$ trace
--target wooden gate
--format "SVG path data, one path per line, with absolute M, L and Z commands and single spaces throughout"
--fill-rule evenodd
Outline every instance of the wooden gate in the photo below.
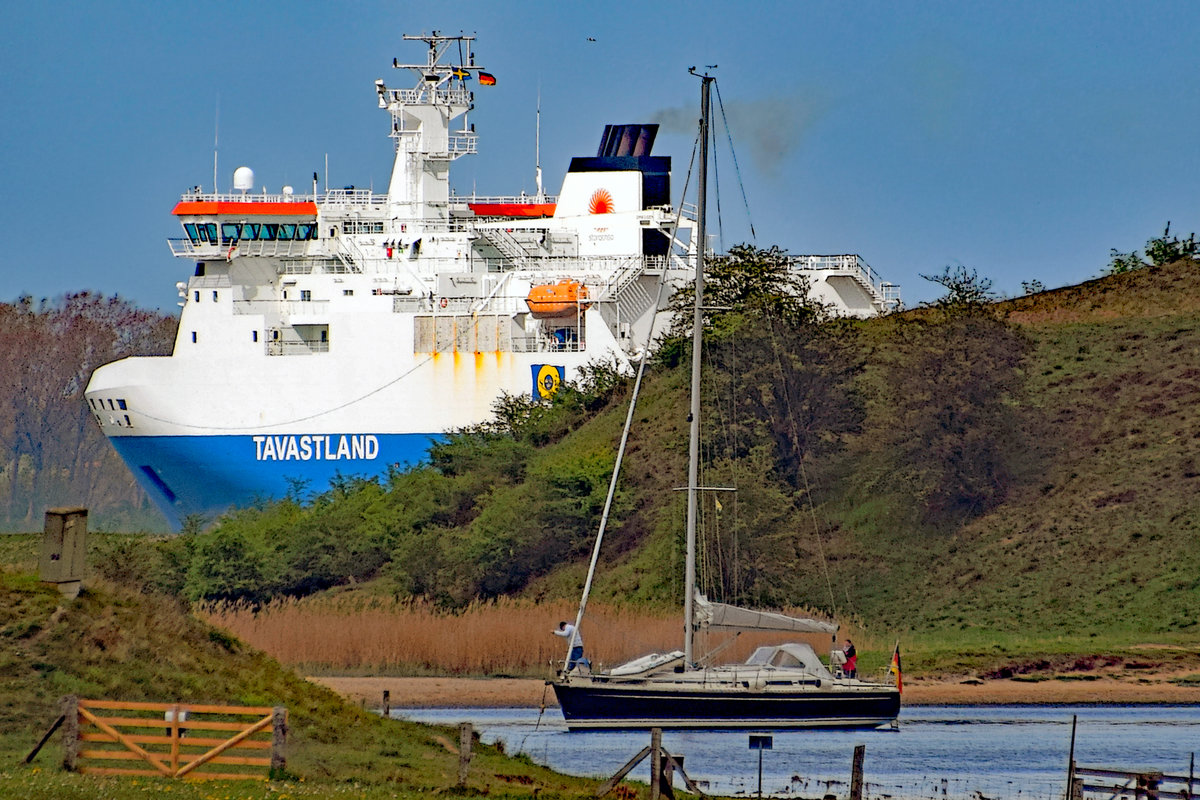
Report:
M 1159 772 L 1137 772 L 1116 769 L 1084 766 L 1073 764 L 1071 800 L 1085 800 L 1092 797 L 1114 800 L 1121 798 L 1128 800 L 1190 800 L 1196 797 L 1196 779 L 1193 771 L 1189 776 L 1163 774 Z
M 265 780 L 285 769 L 284 749 L 287 726 L 287 708 L 103 701 L 82 699 L 71 696 L 63 699 L 64 729 L 64 767 L 85 774 L 155 776 L 195 779 L 242 779 Z

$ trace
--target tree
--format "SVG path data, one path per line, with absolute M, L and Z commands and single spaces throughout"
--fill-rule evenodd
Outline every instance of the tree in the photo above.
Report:
M 763 250 L 747 243 L 733 246 L 727 255 L 709 258 L 705 260 L 704 325 L 707 330 L 724 315 L 734 312 L 757 312 L 794 326 L 826 316 L 826 309 L 808 296 L 809 283 L 801 273 L 793 268 L 788 253 L 775 245 Z M 690 282 L 680 287 L 673 295 L 670 304 L 675 319 L 670 335 L 690 338 L 695 298 L 695 286 Z
M 82 394 L 95 367 L 128 355 L 168 353 L 176 321 L 160 313 L 141 311 L 122 299 L 82 292 L 36 303 L 30 296 L 21 297 L 15 304 L 0 304 L 0 452 L 5 453 L 0 468 L 3 501 L 0 510 L 7 524 L 31 525 L 45 505 L 82 504 L 96 511 L 117 506 L 145 508 L 145 498 L 98 429 Z
M 989 303 L 997 299 L 992 289 L 992 283 L 990 279 L 979 276 L 977 270 L 960 265 L 952 266 L 947 265 L 940 275 L 931 275 L 920 274 L 922 278 L 941 285 L 947 290 L 946 296 L 922 305 L 948 310 L 966 310 Z
M 1166 225 L 1162 236 L 1148 240 L 1146 244 L 1146 254 L 1153 266 L 1161 266 L 1185 259 L 1194 259 L 1197 254 L 1198 245 L 1195 232 L 1191 233 L 1187 239 L 1182 241 L 1177 237 L 1170 237 L 1170 221 Z
M 1119 274 L 1151 266 L 1161 266 L 1185 259 L 1195 259 L 1200 251 L 1200 244 L 1196 240 L 1196 233 L 1191 233 L 1185 241 L 1170 235 L 1170 221 L 1168 221 L 1161 236 L 1149 239 L 1146 243 L 1145 250 L 1149 263 L 1145 262 L 1137 250 L 1127 253 L 1121 253 L 1114 248 L 1110 250 L 1110 261 L 1105 274 Z
M 891 467 L 887 482 L 909 496 L 925 520 L 939 525 L 974 516 L 1003 501 L 1014 478 L 1012 464 L 1023 447 L 1018 402 L 1023 384 L 1021 366 L 1031 344 L 1017 329 L 979 305 L 974 310 L 899 320 L 895 336 L 887 348 L 880 351 L 887 372 L 880 384 L 884 407 L 892 410 L 882 427 Z

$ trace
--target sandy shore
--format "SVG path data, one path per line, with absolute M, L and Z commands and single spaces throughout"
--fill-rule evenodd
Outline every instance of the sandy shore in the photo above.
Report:
M 1183 686 L 1171 683 L 1170 676 L 1143 675 L 1136 679 L 1100 678 L 1093 680 L 1052 679 L 1036 682 L 1006 680 L 972 681 L 917 679 L 904 682 L 903 703 L 913 705 L 948 704 L 1027 704 L 1152 703 L 1159 704 L 1200 703 L 1200 686 Z M 332 689 L 352 701 L 373 708 L 381 707 L 383 691 L 389 691 L 391 707 L 522 707 L 557 706 L 553 693 L 542 679 L 470 678 L 310 677 L 312 681 Z

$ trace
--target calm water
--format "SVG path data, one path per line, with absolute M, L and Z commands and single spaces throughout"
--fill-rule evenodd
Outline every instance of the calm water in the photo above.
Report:
M 1200 750 L 1200 706 L 929 706 L 904 708 L 898 731 L 865 731 L 773 732 L 773 749 L 763 752 L 763 795 L 820 797 L 828 790 L 843 796 L 850 777 L 853 748 L 858 744 L 866 745 L 865 777 L 870 797 L 933 797 L 1034 798 L 1060 798 L 1065 785 L 1072 716 L 1077 715 L 1076 759 L 1081 765 L 1154 770 L 1187 776 L 1191 754 Z M 508 753 L 526 753 L 536 762 L 565 773 L 600 778 L 609 777 L 650 741 L 648 733 L 600 732 L 568 733 L 557 709 L 548 709 L 540 719 L 537 709 L 407 709 L 392 711 L 396 717 L 437 724 L 473 723 L 485 743 L 502 742 Z M 746 732 L 663 732 L 664 745 L 675 754 L 684 754 L 687 774 L 713 793 L 756 795 L 758 790 L 758 752 L 749 750 Z M 647 762 L 632 774 L 639 780 L 648 780 Z

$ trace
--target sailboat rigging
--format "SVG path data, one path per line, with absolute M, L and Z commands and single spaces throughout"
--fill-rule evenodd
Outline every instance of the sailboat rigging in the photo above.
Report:
M 700 388 L 703 332 L 706 193 L 711 88 L 716 77 L 688 70 L 701 80 L 697 216 L 694 242 L 695 266 L 687 504 L 683 649 L 647 655 L 605 671 L 571 670 L 567 662 L 552 684 L 569 730 L 663 728 L 727 728 L 760 729 L 809 728 L 869 728 L 895 721 L 900 709 L 900 691 L 896 685 L 848 677 L 826 668 L 810 645 L 794 642 L 757 648 L 744 664 L 712 666 L 698 664 L 692 645 L 697 628 L 834 634 L 838 628 L 831 623 L 751 610 L 708 601 L 696 589 L 696 533 L 699 499 Z M 596 567 L 600 546 L 646 363 L 641 360 L 613 475 L 575 624 L 581 626 Z

